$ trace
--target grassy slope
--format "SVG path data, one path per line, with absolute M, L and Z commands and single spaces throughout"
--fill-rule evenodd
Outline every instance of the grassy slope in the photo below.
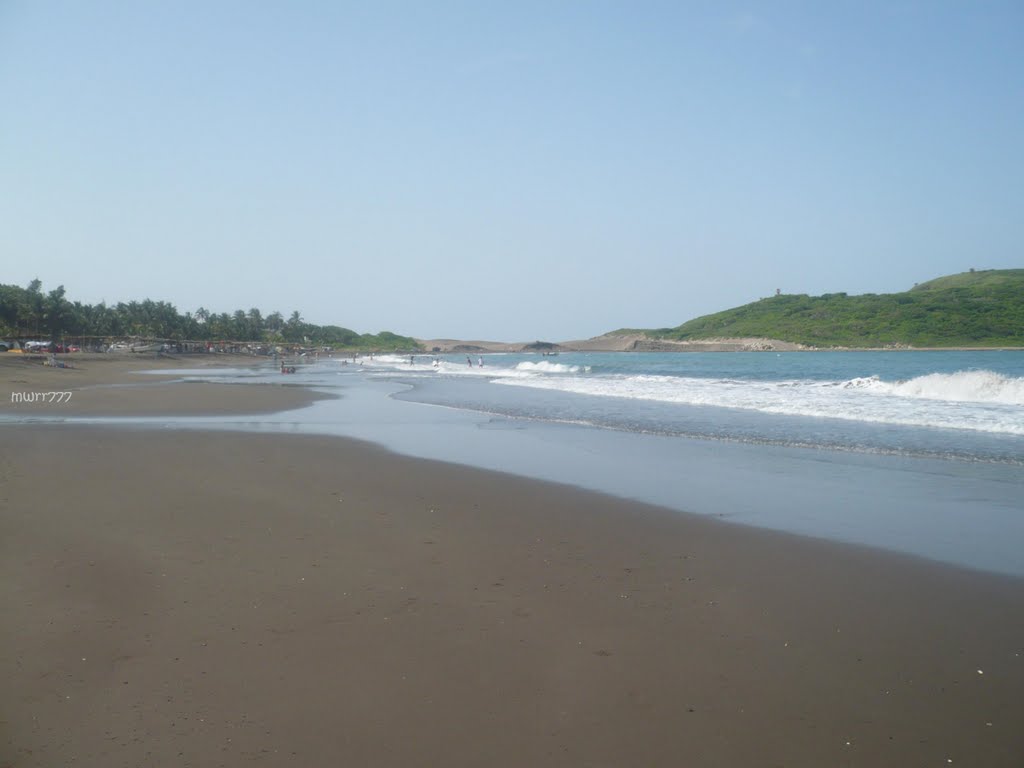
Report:
M 806 295 L 781 295 L 692 320 L 675 328 L 646 331 L 653 338 L 692 340 L 720 337 L 765 337 L 817 346 L 871 347 L 904 344 L 916 346 L 1024 346 L 1024 269 L 971 272 L 937 278 L 903 293 L 851 296 L 841 293 L 813 297 Z

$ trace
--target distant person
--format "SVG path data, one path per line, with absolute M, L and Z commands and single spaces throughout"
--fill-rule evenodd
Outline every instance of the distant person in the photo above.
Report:
M 470 357 L 467 354 L 467 364 L 469 367 L 473 367 L 472 361 Z
M 414 361 L 414 356 L 412 355 L 410 355 L 409 360 L 409 364 L 412 365 L 413 365 Z
M 482 357 L 481 355 L 478 359 L 478 364 L 480 368 L 484 367 L 484 362 Z

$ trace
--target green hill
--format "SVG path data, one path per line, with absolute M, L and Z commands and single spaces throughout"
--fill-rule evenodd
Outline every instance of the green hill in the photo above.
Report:
M 975 271 L 937 278 L 901 293 L 851 296 L 841 293 L 816 296 L 783 294 L 689 321 L 675 328 L 644 331 L 650 338 L 672 340 L 696 340 L 727 337 L 764 337 L 819 347 L 881 347 L 893 345 L 908 345 L 920 347 L 978 346 L 1024 347 L 1024 269 Z

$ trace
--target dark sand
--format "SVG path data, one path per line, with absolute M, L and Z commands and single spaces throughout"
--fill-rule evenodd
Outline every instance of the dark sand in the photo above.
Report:
M 184 356 L 72 354 L 56 356 L 73 367 L 55 368 L 43 365 L 44 357 L 0 352 L 0 415 L 67 416 L 112 416 L 213 415 L 225 413 L 265 413 L 301 407 L 325 396 L 289 384 L 291 377 L 283 376 L 279 385 L 181 383 L 175 375 L 138 374 L 137 371 L 253 366 L 257 360 L 247 355 L 188 355 Z M 71 392 L 71 399 L 48 398 L 46 402 L 16 402 L 11 393 L 44 393 Z M 263 364 L 271 362 L 262 357 Z
M 5 424 L 0 433 L 0 766 L 570 766 L 1024 766 L 1024 582 L 949 568 L 899 556 L 729 525 L 563 487 L 394 455 L 343 439 Z M 287 388 L 225 388 L 238 391 L 230 406 L 244 413 L 263 389 L 288 399 Z M 175 385 L 196 409 L 198 385 Z

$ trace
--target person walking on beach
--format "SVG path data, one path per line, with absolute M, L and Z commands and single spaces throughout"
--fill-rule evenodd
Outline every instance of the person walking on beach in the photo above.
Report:
M 467 354 L 467 365 L 471 368 L 473 365 L 470 357 Z
M 480 368 L 484 367 L 484 362 L 482 356 L 481 356 L 479 357 L 478 358 L 478 364 Z

